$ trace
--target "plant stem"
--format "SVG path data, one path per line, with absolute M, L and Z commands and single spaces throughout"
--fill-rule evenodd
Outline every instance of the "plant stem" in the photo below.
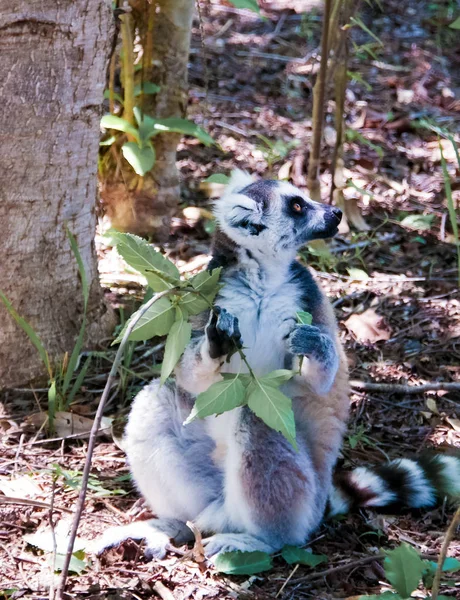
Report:
M 311 198 L 317 201 L 321 201 L 321 191 L 318 176 L 318 171 L 319 167 L 325 107 L 325 92 L 329 44 L 329 27 L 331 12 L 332 0 L 325 0 L 321 44 L 321 57 L 320 66 L 313 92 L 313 112 L 312 116 L 313 132 L 313 139 L 309 162 L 307 180 L 307 184 Z
M 450 543 L 454 537 L 457 528 L 460 524 L 460 505 L 455 513 L 452 521 L 448 528 L 441 550 L 438 560 L 437 568 L 433 582 L 431 594 L 431 600 L 437 600 L 439 592 L 441 575 L 442 575 L 442 570 L 447 553 Z
M 125 347 L 128 341 L 129 337 L 135 326 L 140 319 L 150 308 L 153 304 L 166 295 L 179 292 L 179 288 L 172 288 L 157 294 L 141 307 L 127 327 L 119 346 L 100 400 L 91 431 L 88 443 L 87 454 L 83 471 L 80 493 L 78 498 L 69 538 L 69 542 L 65 557 L 60 580 L 57 592 L 57 600 L 64 600 L 65 587 L 77 532 L 84 507 L 94 448 L 104 409 L 111 387 L 112 383 L 122 359 Z
M 123 57 L 123 77 L 124 99 L 124 105 L 123 118 L 134 126 L 134 59 L 133 50 L 132 27 L 132 17 L 128 12 L 120 16 L 120 28 L 122 37 Z

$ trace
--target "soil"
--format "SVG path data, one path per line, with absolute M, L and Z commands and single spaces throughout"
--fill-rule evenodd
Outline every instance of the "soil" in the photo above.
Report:
M 344 154 L 348 201 L 365 217 L 366 231 L 352 227 L 331 242 L 329 255 L 302 254 L 327 292 L 335 308 L 353 380 L 416 385 L 431 382 L 456 382 L 460 372 L 460 307 L 457 254 L 449 216 L 437 133 L 420 124 L 429 121 L 455 134 L 459 126 L 460 54 L 457 31 L 446 26 L 459 14 L 456 2 L 413 0 L 406 2 L 386 1 L 382 13 L 377 3 L 364 3 L 359 14 L 365 27 L 355 26 L 349 70 L 352 74 L 346 98 L 346 121 L 349 132 Z M 240 167 L 259 175 L 287 173 L 294 184 L 304 188 L 311 130 L 312 85 L 317 68 L 321 15 L 315 2 L 268 0 L 261 4 L 265 20 L 226 4 L 201 3 L 202 24 L 195 23 L 190 64 L 190 117 L 208 129 L 219 145 L 207 149 L 194 140 L 183 140 L 179 149 L 184 205 L 210 209 L 210 200 L 200 185 L 205 177 Z M 70 598 L 140 599 L 155 596 L 177 600 L 209 598 L 348 598 L 387 590 L 380 552 L 405 541 L 436 561 L 454 507 L 445 504 L 434 510 L 387 516 L 365 511 L 325 523 L 308 546 L 315 554 L 325 554 L 328 562 L 314 568 L 289 566 L 276 557 L 273 570 L 256 576 L 226 577 L 194 559 L 184 546 L 161 561 L 147 562 L 141 545 L 130 542 L 91 561 L 80 574 L 70 574 L 67 590 Z M 0 598 L 49 598 L 52 582 L 47 555 L 23 537 L 69 521 L 76 498 L 88 441 L 74 437 L 50 442 L 25 416 L 46 408 L 46 389 L 19 389 L 3 394 L 0 412 L 0 541 Z M 396 393 L 390 388 L 380 393 L 355 388 L 351 396 L 352 412 L 340 462 L 344 468 L 419 453 L 428 449 L 460 449 L 460 393 L 454 390 L 411 394 Z M 118 434 L 101 437 L 94 454 L 91 485 L 79 537 L 92 540 L 108 527 L 149 516 L 130 481 Z M 161 339 L 137 345 L 119 373 L 106 413 L 121 420 L 138 388 L 157 373 L 162 351 Z M 207 262 L 212 224 L 181 212 L 174 219 L 171 241 L 164 249 L 184 273 L 197 271 Z M 143 295 L 139 277 L 125 270 L 115 253 L 99 244 L 101 276 L 109 300 L 125 316 Z M 115 353 L 106 339 L 92 363 L 70 411 L 92 418 Z M 328 198 L 332 150 L 327 141 L 334 132 L 334 101 L 327 101 L 326 131 L 321 170 L 323 197 Z M 442 146 L 457 208 L 460 195 L 460 173 L 452 143 L 443 139 Z M 454 599 L 460 596 L 459 578 L 447 577 L 441 593 Z M 271 158 L 261 135 L 279 145 Z M 450 545 L 449 555 L 460 558 L 459 538 Z

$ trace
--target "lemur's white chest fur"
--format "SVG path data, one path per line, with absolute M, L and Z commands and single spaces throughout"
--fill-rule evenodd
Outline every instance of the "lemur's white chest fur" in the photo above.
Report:
M 281 267 L 279 264 L 265 267 L 253 259 L 246 258 L 238 270 L 222 280 L 224 285 L 215 303 L 232 313 L 238 319 L 244 350 L 248 361 L 256 375 L 262 376 L 276 369 L 285 368 L 285 359 L 287 351 L 285 338 L 295 326 L 296 314 L 299 309 L 299 286 L 289 283 L 289 262 Z M 229 363 L 223 365 L 222 372 L 248 372 L 239 354 L 234 354 Z

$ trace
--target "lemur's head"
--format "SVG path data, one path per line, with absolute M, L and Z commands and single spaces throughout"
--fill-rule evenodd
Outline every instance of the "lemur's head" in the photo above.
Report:
M 266 253 L 270 251 L 294 251 L 311 240 L 328 238 L 336 235 L 342 215 L 340 209 L 312 201 L 296 187 L 284 181 L 268 180 L 254 181 L 252 177 L 245 172 L 237 170 L 232 175 L 223 195 L 216 203 L 214 211 L 221 230 L 240 247 Z

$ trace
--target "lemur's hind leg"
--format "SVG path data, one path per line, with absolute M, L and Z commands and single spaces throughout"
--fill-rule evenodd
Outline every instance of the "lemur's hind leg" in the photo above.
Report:
M 167 383 L 160 387 L 159 381 L 154 381 L 140 392 L 134 400 L 125 434 L 125 447 L 134 482 L 158 518 L 147 522 L 139 522 L 120 528 L 111 529 L 97 546 L 99 551 L 106 547 L 115 545 L 130 537 L 146 540 L 148 553 L 154 556 L 164 556 L 170 538 L 182 541 L 187 530 L 185 523 L 189 520 L 194 520 L 203 509 L 222 494 L 222 474 L 213 462 L 211 455 L 215 448 L 215 443 L 205 431 L 203 422 L 194 422 L 184 427 L 183 423 L 192 408 L 193 400 L 190 395 L 173 384 Z
M 214 516 L 206 511 L 197 519 L 197 525 L 204 531 L 212 529 L 218 533 L 207 540 L 207 553 L 211 556 L 232 550 L 275 552 L 287 544 L 300 546 L 321 521 L 327 494 L 320 498 L 321 492 L 307 447 L 300 439 L 298 453 L 283 436 L 266 425 L 248 409 L 244 407 L 235 411 L 238 416 L 232 433 L 225 466 L 225 495 L 221 511 Z M 211 521 L 216 522 L 218 515 L 223 513 L 227 516 L 228 527 L 211 528 Z

